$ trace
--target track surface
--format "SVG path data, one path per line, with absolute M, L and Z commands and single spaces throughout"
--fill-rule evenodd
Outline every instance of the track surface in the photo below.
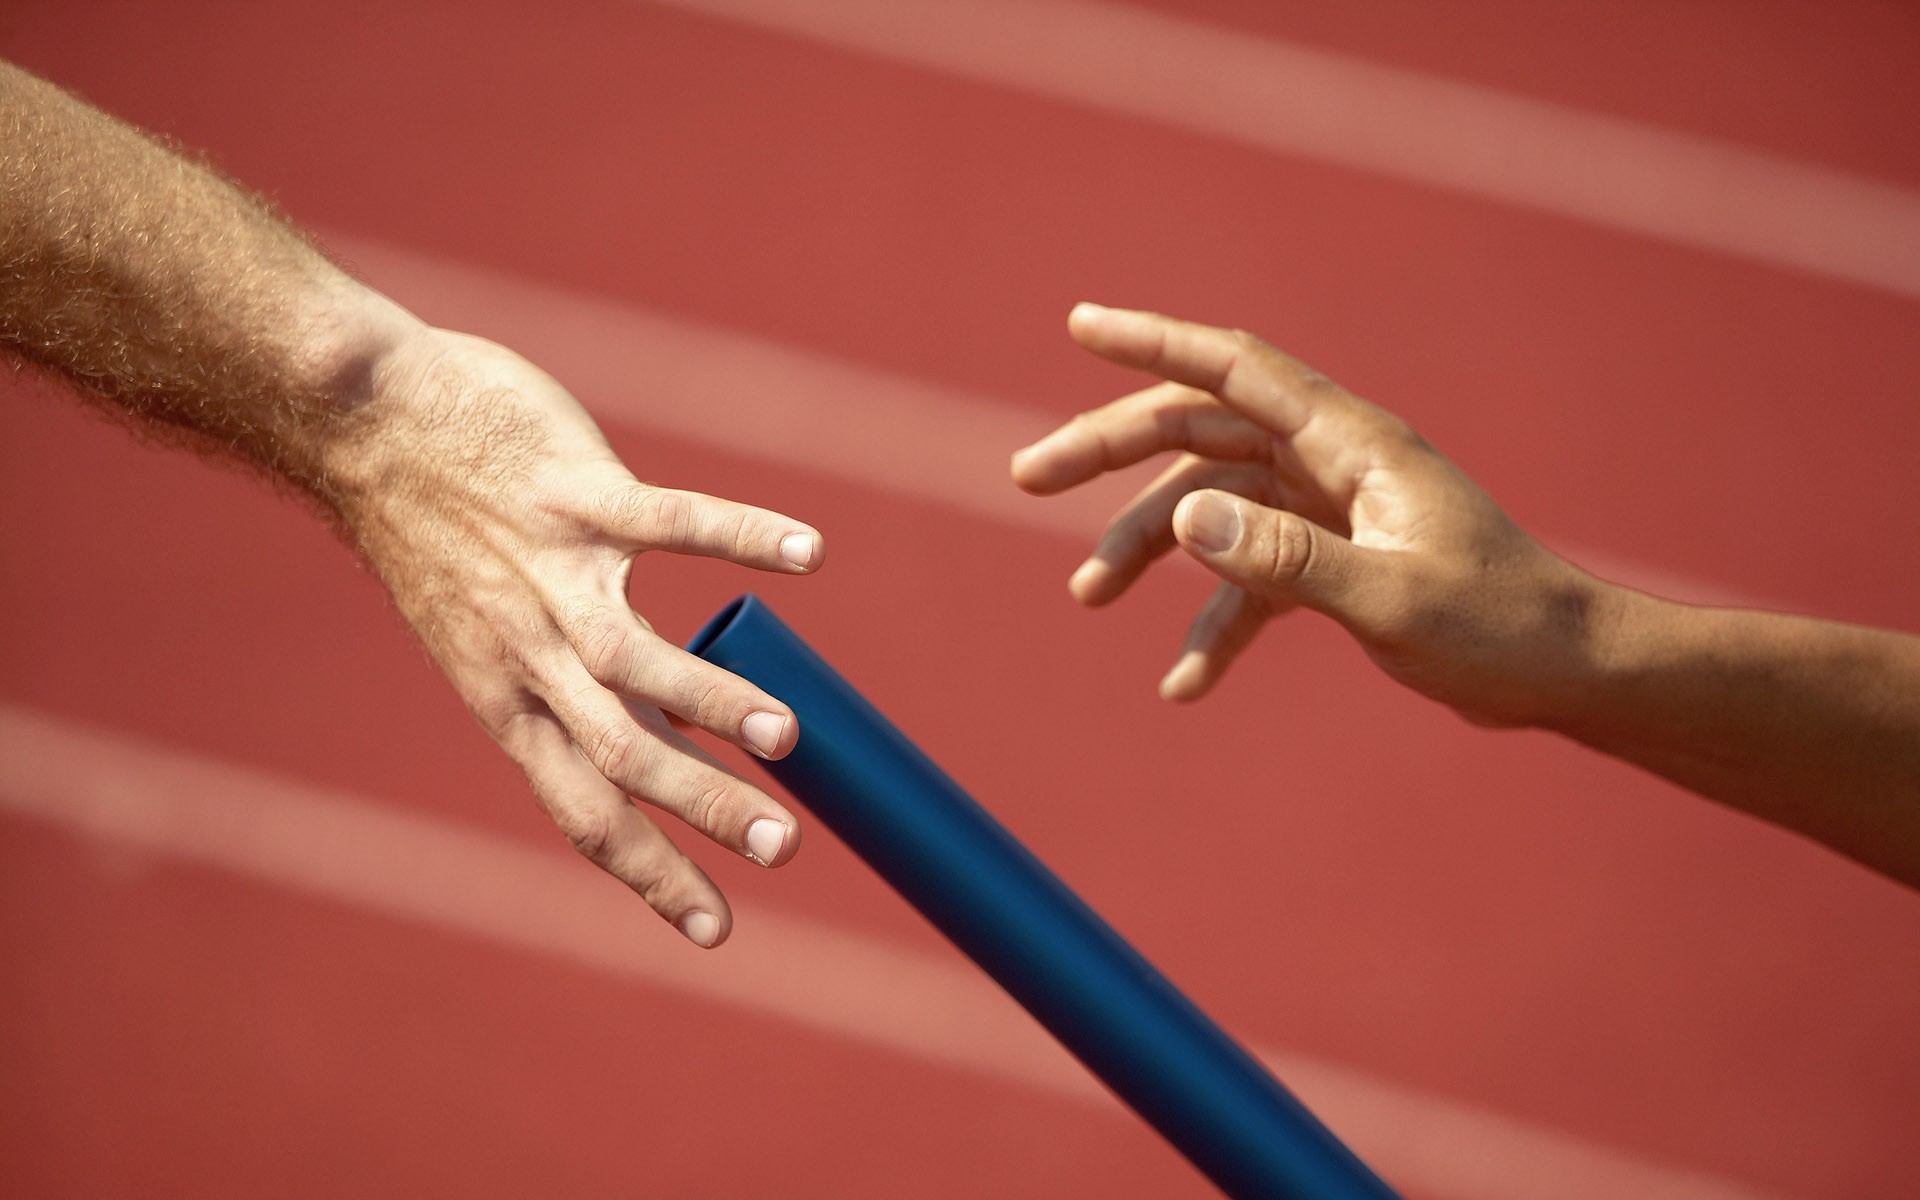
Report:
M 1920 900 L 1819 850 L 1547 737 L 1478 732 L 1387 684 L 1322 621 L 1276 625 L 1210 703 L 1170 711 L 1151 692 L 1207 582 L 1176 568 L 1109 613 L 1077 612 L 1061 586 L 1098 526 L 1087 509 L 1023 500 L 995 478 L 994 441 L 1114 395 L 1128 381 L 1075 355 L 1059 328 L 1073 299 L 1136 304 L 1256 329 L 1413 420 L 1546 539 L 1630 579 L 1912 629 L 1915 621 L 1920 300 L 1904 294 L 1359 169 L 775 27 L 781 5 L 662 6 L 625 0 L 289 6 L 26 1 L 0 15 L 0 50 L 120 114 L 208 149 L 431 319 L 460 322 L 521 346 L 575 387 L 641 476 L 781 507 L 827 531 L 832 561 L 817 579 L 762 581 L 706 564 L 642 563 L 637 603 L 678 635 L 752 585 L 1225 1025 L 1299 1070 L 1292 1082 L 1410 1195 L 1909 1196 L 1920 1171 Z M 9 383 L 0 495 L 0 1187 L 7 1195 L 1206 1195 L 1205 1184 L 1136 1121 L 1093 1091 L 822 830 L 788 869 L 763 875 L 690 846 L 733 896 L 741 935 L 708 966 L 615 887 L 574 861 L 343 552 L 305 518 L 247 481 L 139 447 L 64 403 Z M 1318 48 L 1919 190 L 1920 23 L 1894 6 L 1736 5 L 1308 5 L 1055 6 L 1073 20 L 1157 11 L 1246 41 Z M 304 795 L 354 836 L 294 838 Z M 1014 58 L 985 5 L 963 50 Z

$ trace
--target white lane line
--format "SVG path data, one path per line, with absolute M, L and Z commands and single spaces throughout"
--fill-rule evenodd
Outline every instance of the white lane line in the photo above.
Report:
M 1320 50 L 1217 28 L 1126 5 L 1073 0 L 642 0 L 735 21 L 1019 91 L 1065 100 L 1252 146 L 1444 188 L 1662 240 L 1920 297 L 1920 192 L 1720 141 Z
M 0 703 L 0 812 L 164 858 L 234 873 L 253 884 L 276 887 L 751 1011 L 941 1066 L 1118 1110 L 1110 1096 L 1009 999 L 962 959 L 903 947 L 793 914 L 744 913 L 727 948 L 711 955 L 695 951 L 643 910 L 630 894 L 562 850 L 545 853 L 442 820 L 404 813 L 356 796 Z M 1303 1054 L 1265 1050 L 1260 1057 L 1386 1177 L 1413 1194 L 1474 1200 L 1553 1196 L 1568 1200 L 1763 1200 L 1765 1194 L 1720 1178 L 1653 1163 L 1561 1132 Z
M 1056 420 L 999 399 L 378 242 L 337 232 L 325 240 L 367 280 L 431 322 L 492 337 L 533 360 L 566 384 L 602 421 L 939 505 L 1019 529 L 1062 535 L 1089 549 L 1108 518 L 1158 469 L 1151 465 L 1091 483 L 1066 495 L 1038 500 L 1017 490 L 1007 475 L 1010 453 L 1050 431 Z M 1693 603 L 1774 607 L 1715 583 L 1579 548 L 1559 547 L 1604 577 L 1668 597 Z M 1183 554 L 1169 560 L 1198 571 Z M 633 467 L 646 478 L 646 462 Z

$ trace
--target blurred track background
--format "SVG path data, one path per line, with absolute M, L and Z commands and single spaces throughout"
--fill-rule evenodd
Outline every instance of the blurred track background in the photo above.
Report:
M 0 13 L 0 52 L 126 118 L 204 149 L 421 315 L 505 340 L 572 386 L 640 476 L 784 509 L 827 532 L 830 563 L 816 579 L 761 579 L 703 562 L 642 561 L 636 606 L 678 638 L 739 590 L 757 590 L 1191 995 L 1247 1042 L 1409 1197 L 1910 1197 L 1920 1168 L 1920 898 L 1806 844 L 1544 735 L 1480 732 L 1389 684 L 1325 621 L 1277 623 L 1208 703 L 1174 710 L 1153 695 L 1208 581 L 1176 564 L 1109 612 L 1077 611 L 1063 586 L 1104 519 L 1102 502 L 1023 498 L 1005 480 L 1005 454 L 1063 417 L 1133 386 L 1066 342 L 1063 315 L 1082 297 L 1252 328 L 1410 419 L 1548 542 L 1607 575 L 1664 591 L 1914 629 L 1920 606 L 1920 15 L 1898 3 L 1346 3 L 776 0 L 241 3 L 12 0 Z M 767 874 L 682 838 L 735 901 L 734 943 L 703 957 L 569 852 L 340 546 L 252 481 L 152 449 L 15 379 L 0 444 L 0 1185 L 6 1196 L 1201 1196 L 1208 1188 L 817 826 L 793 865 Z

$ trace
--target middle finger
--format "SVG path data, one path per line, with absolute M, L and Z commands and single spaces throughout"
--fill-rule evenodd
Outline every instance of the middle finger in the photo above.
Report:
M 1241 461 L 1271 460 L 1274 435 L 1220 404 L 1208 393 L 1179 384 L 1160 383 L 1083 413 L 1013 456 L 1011 467 L 1015 482 L 1024 489 L 1040 495 L 1052 495 L 1102 474 L 1136 464 L 1165 451 L 1183 450 L 1217 459 Z
M 541 697 L 557 716 L 581 753 L 611 782 L 629 795 L 672 813 L 719 844 L 767 865 L 777 865 L 789 858 L 798 845 L 797 820 L 769 796 L 698 751 L 684 735 L 665 727 L 665 722 L 641 724 L 618 698 L 576 667 L 577 675 L 542 690 Z

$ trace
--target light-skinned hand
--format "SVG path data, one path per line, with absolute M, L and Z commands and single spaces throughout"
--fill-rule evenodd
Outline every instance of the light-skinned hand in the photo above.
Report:
M 513 352 L 480 338 L 424 328 L 387 353 L 373 371 L 373 397 L 327 461 L 340 512 L 405 617 L 480 723 L 522 769 L 547 812 L 580 853 L 628 885 L 696 945 L 715 946 L 729 935 L 732 914 L 717 886 L 629 796 L 672 815 L 733 852 L 770 867 L 788 862 L 800 844 L 799 822 L 783 806 L 727 769 L 670 723 L 669 715 L 766 759 L 788 754 L 800 733 L 792 710 L 760 689 L 661 638 L 629 605 L 628 584 L 635 556 L 649 552 L 707 556 L 774 573 L 807 574 L 822 565 L 825 543 L 811 527 L 777 513 L 714 497 L 640 483 L 619 460 L 589 416 L 559 384 Z

